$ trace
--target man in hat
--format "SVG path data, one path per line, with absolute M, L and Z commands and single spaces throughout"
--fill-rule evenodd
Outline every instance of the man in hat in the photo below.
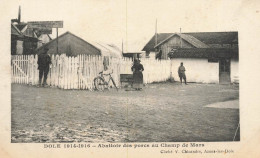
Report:
M 184 79 L 186 85 L 187 85 L 185 72 L 186 70 L 184 66 L 183 67 L 183 63 L 182 61 L 178 69 L 178 72 L 181 83 L 182 85 L 182 79 Z
M 44 86 L 48 85 L 46 83 L 49 70 L 49 67 L 51 63 L 51 59 L 49 55 L 47 53 L 49 49 L 46 47 L 45 46 L 43 53 L 39 54 L 38 58 L 38 62 L 36 63 L 38 63 L 39 75 L 39 86 L 43 85 Z M 42 78 L 44 74 L 44 78 L 43 83 L 42 85 Z

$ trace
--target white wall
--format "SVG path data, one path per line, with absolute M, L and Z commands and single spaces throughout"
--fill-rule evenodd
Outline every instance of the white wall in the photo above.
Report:
M 172 73 L 175 81 L 179 81 L 178 71 L 178 67 L 179 67 L 181 62 L 183 62 L 184 66 L 186 69 L 186 74 L 187 82 L 192 82 L 211 83 L 219 83 L 219 65 L 218 61 L 217 63 L 208 62 L 208 59 L 182 58 L 174 58 L 172 62 Z
M 231 82 L 234 83 L 239 83 L 239 64 L 238 60 L 236 60 L 232 59 L 231 62 Z
M 156 52 L 150 52 L 149 57 L 151 59 L 155 59 L 156 55 Z
M 16 51 L 17 56 L 18 55 L 22 55 L 23 53 L 23 41 L 17 40 Z

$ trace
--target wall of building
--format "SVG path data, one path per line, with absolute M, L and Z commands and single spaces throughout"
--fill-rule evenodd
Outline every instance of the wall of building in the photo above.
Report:
M 17 43 L 16 48 L 16 55 L 22 55 L 23 53 L 23 41 L 17 40 L 17 41 L 16 45 Z
M 230 73 L 231 77 L 231 82 L 234 83 L 239 83 L 239 63 L 237 59 L 231 59 L 231 75 Z
M 210 83 L 219 83 L 219 62 L 208 62 L 208 59 L 201 59 L 183 58 L 176 58 L 172 59 L 172 74 L 175 80 L 179 81 L 178 71 L 178 67 L 179 67 L 181 62 L 183 62 L 184 66 L 186 69 L 186 73 L 187 81 L 190 82 Z M 239 83 L 239 64 L 238 60 L 233 59 L 231 60 L 230 73 L 231 83 Z
M 178 71 L 178 67 L 179 67 L 181 62 L 183 62 L 184 66 L 186 69 L 186 73 L 187 81 L 190 82 L 209 83 L 219 83 L 219 65 L 218 61 L 217 63 L 208 62 L 208 59 L 204 59 L 186 58 L 175 58 L 173 59 L 172 60 L 172 74 L 174 78 L 174 80 L 179 81 Z
M 150 60 L 151 59 L 155 59 L 156 57 L 156 53 L 159 53 L 157 52 L 150 52 L 149 55 Z M 144 57 L 147 58 L 147 56 Z
M 194 47 L 183 39 L 182 38 L 182 43 L 181 45 L 181 41 L 179 36 L 173 36 L 170 40 L 161 45 L 162 55 L 162 59 L 168 59 L 168 53 L 174 48 L 180 48 L 182 44 L 182 48 L 194 48 Z
M 43 45 L 49 42 L 50 40 L 49 36 L 47 34 L 43 34 L 37 39 L 39 40 L 38 43 L 37 48 L 38 48 Z

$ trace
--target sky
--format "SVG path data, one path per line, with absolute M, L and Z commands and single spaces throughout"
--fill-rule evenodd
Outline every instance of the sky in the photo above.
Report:
M 116 45 L 121 49 L 123 40 L 124 46 L 124 52 L 132 52 L 141 51 L 144 46 L 151 38 L 155 33 L 155 24 L 157 18 L 157 33 L 170 33 L 179 32 L 181 27 L 182 32 L 208 32 L 231 31 L 237 31 L 239 22 L 238 15 L 241 13 L 242 1 L 230 0 L 228 4 L 226 0 L 194 0 L 190 1 L 180 0 L 98 0 L 44 0 L 14 0 L 7 3 L 9 16 L 11 18 L 17 18 L 19 4 L 21 7 L 21 19 L 23 22 L 34 21 L 64 21 L 64 27 L 59 29 L 59 35 L 68 31 L 88 41 L 94 41 L 106 43 L 111 43 Z M 56 38 L 56 31 L 54 28 L 51 37 Z

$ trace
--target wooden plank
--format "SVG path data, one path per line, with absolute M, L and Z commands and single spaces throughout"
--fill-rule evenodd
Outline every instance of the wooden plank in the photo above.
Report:
M 18 81 L 20 85 L 22 83 L 21 76 L 22 69 L 21 68 L 21 55 L 19 55 L 18 58 L 18 70 L 21 70 L 17 73 L 19 73 L 19 79 L 18 77 L 19 81 Z
M 78 74 L 77 76 L 78 70 L 78 57 L 74 57 L 74 89 L 78 89 Z
M 82 55 L 79 55 L 78 58 L 79 62 L 78 75 L 78 89 L 82 89 L 81 76 L 82 76 L 81 71 L 82 73 L 82 60 L 81 62 L 82 58 Z
M 72 74 L 71 73 L 72 77 L 71 75 L 72 78 L 72 87 L 70 88 L 75 89 L 75 57 L 72 57 L 72 63 L 71 61 L 72 66 L 72 70 L 71 68 Z
M 30 55 L 29 58 L 29 82 L 32 86 L 33 84 L 33 55 Z
M 65 73 L 65 65 L 64 61 L 65 57 L 65 54 L 63 54 L 61 55 L 61 59 L 62 71 L 61 76 L 62 80 L 61 78 L 61 84 L 62 84 L 61 88 L 64 89 L 65 85 L 65 77 L 64 79 Z
M 14 83 L 14 66 L 13 68 L 12 57 L 11 59 L 11 83 Z
M 62 28 L 63 26 L 63 21 L 32 21 L 28 22 L 28 28 Z
M 20 84 L 20 75 L 18 70 L 20 69 L 18 69 L 20 65 L 20 61 L 18 60 L 20 60 L 20 56 L 18 54 L 17 56 L 17 61 L 16 59 L 17 67 L 16 65 L 17 71 L 17 83 Z
M 71 63 L 71 57 L 69 57 L 68 64 L 68 71 L 69 69 L 68 76 L 68 89 L 71 89 L 71 66 L 72 68 Z
M 57 61 L 58 67 L 57 65 L 58 71 L 57 69 L 58 73 L 57 75 L 58 79 L 58 86 L 60 89 L 62 85 L 60 84 L 62 84 L 61 81 L 62 70 L 61 59 L 61 55 L 57 55 L 58 57 L 58 63 Z
M 14 56 L 14 59 L 12 63 L 13 64 L 14 72 L 14 83 L 17 83 L 17 69 L 15 65 L 14 64 L 16 61 L 16 56 Z
M 87 75 L 88 60 L 88 58 L 85 54 L 84 56 L 83 63 L 83 79 L 85 79 L 86 81 L 84 85 L 83 84 L 83 89 L 88 89 L 87 81 L 88 80 Z
M 58 87 L 59 87 L 59 76 L 58 78 L 59 72 L 59 63 L 58 65 L 59 59 L 59 55 L 56 55 L 55 58 L 56 61 L 55 66 L 55 86 Z
M 26 79 L 26 84 L 29 84 L 29 72 L 28 74 L 29 68 L 29 55 L 26 55 L 26 63 L 25 68 L 27 76 Z

